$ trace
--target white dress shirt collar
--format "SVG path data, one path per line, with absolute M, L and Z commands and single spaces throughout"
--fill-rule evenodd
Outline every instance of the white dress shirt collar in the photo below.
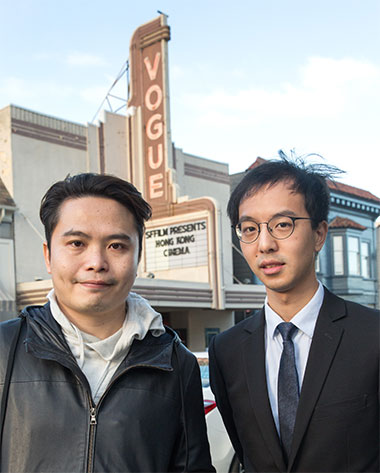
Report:
M 311 339 L 313 335 L 319 312 L 323 302 L 324 294 L 324 290 L 322 285 L 318 280 L 318 288 L 312 299 L 290 320 L 294 325 Z M 277 333 L 276 331 L 278 324 L 284 321 L 269 305 L 266 297 L 265 304 L 265 314 L 267 335 L 268 334 L 273 340 Z

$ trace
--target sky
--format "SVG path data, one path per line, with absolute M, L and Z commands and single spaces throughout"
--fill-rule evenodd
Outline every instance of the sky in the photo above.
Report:
M 338 180 L 380 195 L 380 0 L 234 0 L 159 0 L 107 0 L 3 0 L 1 4 L 0 27 L 0 108 L 12 104 L 63 119 L 85 124 L 92 121 L 112 84 L 129 57 L 129 42 L 136 27 L 158 16 L 157 9 L 167 14 L 171 32 L 169 47 L 169 71 L 172 138 L 176 146 L 188 153 L 229 164 L 230 173 L 242 172 L 259 156 L 267 159 L 276 158 L 280 149 L 302 155 L 313 153 L 323 156 L 312 160 L 336 166 L 347 172 Z M 124 76 L 112 92 L 127 97 L 127 84 Z

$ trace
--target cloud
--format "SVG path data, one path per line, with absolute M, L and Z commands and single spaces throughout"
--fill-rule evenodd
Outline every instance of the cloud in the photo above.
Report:
M 368 171 L 379 158 L 380 138 L 378 131 L 380 100 L 380 67 L 374 64 L 349 58 L 339 59 L 311 57 L 296 70 L 296 79 L 291 82 L 280 81 L 267 87 L 255 86 L 254 75 L 247 75 L 246 87 L 237 87 L 235 82 L 232 88 L 220 87 L 210 91 L 188 94 L 182 91 L 176 103 L 172 105 L 172 135 L 177 143 L 188 152 L 224 162 L 230 162 L 230 172 L 239 172 L 246 168 L 259 156 L 266 158 L 275 158 L 279 149 L 294 150 L 299 154 L 318 152 L 329 162 L 349 172 L 342 180 L 379 194 L 377 174 Z
M 245 123 L 255 124 L 274 117 L 288 119 L 321 118 L 331 119 L 337 118 L 343 114 L 353 101 L 357 102 L 360 97 L 367 101 L 371 95 L 379 96 L 378 91 L 380 87 L 380 68 L 372 64 L 350 59 L 335 60 L 330 58 L 315 57 L 310 59 L 299 70 L 299 75 L 296 83 L 279 83 L 276 88 L 259 88 L 251 87 L 231 92 L 221 88 L 215 90 L 208 94 L 204 93 L 182 95 L 182 104 L 190 108 L 198 108 L 202 110 L 201 121 L 224 124 L 233 122 L 239 126 Z
M 97 67 L 102 66 L 106 66 L 107 62 L 101 57 L 96 55 L 78 52 L 73 52 L 67 56 L 66 60 L 68 65 L 73 66 L 88 67 L 95 66 Z
M 311 89 L 347 87 L 348 86 L 378 82 L 380 79 L 380 68 L 373 64 L 360 61 L 349 58 L 346 59 L 336 60 L 330 58 L 314 57 L 309 59 L 306 65 L 301 68 L 301 74 L 304 87 Z

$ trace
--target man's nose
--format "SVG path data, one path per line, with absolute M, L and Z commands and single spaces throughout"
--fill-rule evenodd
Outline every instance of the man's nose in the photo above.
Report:
M 260 252 L 268 252 L 275 251 L 277 248 L 277 240 L 273 237 L 268 228 L 268 225 L 265 223 L 260 225 L 260 232 L 258 238 L 258 248 Z
M 98 247 L 93 247 L 88 250 L 86 257 L 86 270 L 92 270 L 97 272 L 104 271 L 108 271 L 108 264 L 106 250 L 102 248 Z

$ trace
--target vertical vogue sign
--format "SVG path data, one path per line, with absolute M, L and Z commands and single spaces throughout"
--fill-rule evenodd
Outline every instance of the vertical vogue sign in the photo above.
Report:
M 168 188 L 169 184 L 167 175 L 168 161 L 168 146 L 172 146 L 168 141 L 168 120 L 167 113 L 169 102 L 167 90 L 167 61 L 166 44 L 170 37 L 170 30 L 166 23 L 165 16 L 161 16 L 139 27 L 135 32 L 131 40 L 130 55 L 131 77 L 131 97 L 127 106 L 141 107 L 143 130 L 142 128 L 144 160 L 145 197 L 153 207 L 157 204 L 168 204 L 171 196 Z
M 164 159 L 165 143 L 164 102 L 163 104 L 163 82 L 161 44 L 157 43 L 148 48 L 152 50 L 149 54 L 144 54 L 144 100 L 143 115 L 145 135 L 145 156 L 147 180 L 149 200 L 164 200 L 165 186 L 164 187 L 165 173 L 165 163 Z
M 204 266 L 208 265 L 207 220 L 200 220 L 198 221 L 188 222 L 153 228 L 146 231 L 145 237 L 146 271 L 150 271 L 167 270 L 176 268 L 180 268 Z

